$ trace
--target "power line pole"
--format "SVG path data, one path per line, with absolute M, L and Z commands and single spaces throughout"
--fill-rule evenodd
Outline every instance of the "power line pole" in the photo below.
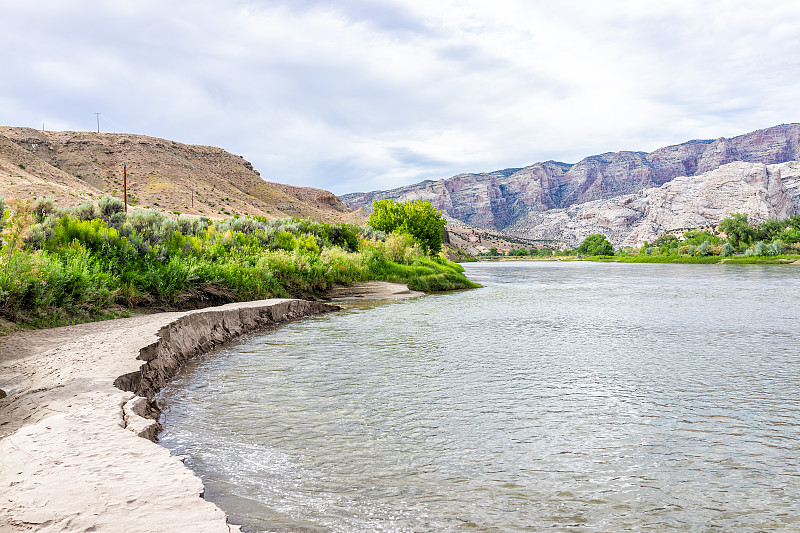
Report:
M 97 124 L 97 133 L 101 132 L 100 131 L 100 126 L 99 119 L 100 113 L 98 112 L 96 112 Z
M 124 198 L 124 208 L 126 214 L 128 210 L 127 191 L 127 171 L 126 164 L 124 164 L 123 167 L 124 176 L 123 180 Z

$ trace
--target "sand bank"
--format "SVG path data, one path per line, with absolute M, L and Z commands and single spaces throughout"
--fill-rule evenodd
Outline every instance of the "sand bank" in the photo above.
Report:
M 166 449 L 150 441 L 159 429 L 149 413 L 148 401 L 188 358 L 241 334 L 287 320 L 334 310 L 336 306 L 313 302 L 277 299 L 227 305 L 198 311 L 167 313 L 21 333 L 0 339 L 0 387 L 9 395 L 0 401 L 0 531 L 5 531 L 210 532 L 238 531 L 238 526 L 228 526 L 224 512 L 202 498 L 204 489 L 200 479 Z
M 423 292 L 409 290 L 408 285 L 395 283 L 379 281 L 371 281 L 347 286 L 343 286 L 335 287 L 328 292 L 328 296 L 334 301 L 346 301 L 376 299 L 386 299 L 409 298 L 423 295 Z

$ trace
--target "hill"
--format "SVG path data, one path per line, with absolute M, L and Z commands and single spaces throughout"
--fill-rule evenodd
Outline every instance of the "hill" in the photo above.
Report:
M 59 205 L 72 205 L 107 194 L 123 197 L 123 165 L 127 166 L 128 199 L 131 205 L 157 208 L 167 211 L 221 218 L 237 213 L 277 218 L 288 216 L 310 217 L 324 221 L 348 220 L 351 212 L 333 193 L 316 189 L 271 183 L 263 180 L 249 162 L 220 148 L 185 144 L 158 138 L 123 133 L 63 132 L 49 132 L 17 127 L 0 127 L 0 195 L 8 199 L 53 196 Z
M 538 163 L 519 169 L 509 169 L 487 173 L 461 174 L 448 179 L 424 182 L 392 190 L 350 194 L 340 197 L 352 209 L 367 208 L 375 201 L 386 198 L 402 201 L 418 199 L 429 200 L 448 216 L 474 226 L 498 230 L 528 238 L 557 238 L 560 226 L 558 220 L 565 220 L 562 212 L 588 203 L 620 198 L 660 187 L 679 177 L 701 176 L 724 165 L 738 161 L 766 165 L 778 164 L 800 159 L 800 124 L 785 124 L 727 139 L 695 140 L 649 152 L 621 151 L 590 156 L 573 165 L 552 161 Z M 693 215 L 691 202 L 685 202 L 688 219 Z M 577 230 L 566 242 L 582 236 Z M 547 225 L 548 231 L 536 231 L 539 225 Z M 714 201 L 725 203 L 722 195 Z

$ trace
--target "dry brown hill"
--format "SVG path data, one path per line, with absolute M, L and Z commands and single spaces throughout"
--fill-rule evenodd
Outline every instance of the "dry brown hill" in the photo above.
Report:
M 351 210 L 329 191 L 265 182 L 246 159 L 216 147 L 189 145 L 152 137 L 121 133 L 66 132 L 45 132 L 29 128 L 0 127 L 0 195 L 8 199 L 53 196 L 60 205 L 72 205 L 107 194 L 122 197 L 123 181 L 123 164 L 127 166 L 128 199 L 132 205 L 158 208 L 167 211 L 221 218 L 235 213 L 266 216 L 272 218 L 289 216 L 310 217 L 325 221 L 350 220 Z

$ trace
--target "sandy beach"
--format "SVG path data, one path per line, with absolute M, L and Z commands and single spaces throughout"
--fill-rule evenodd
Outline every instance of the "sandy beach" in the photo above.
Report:
M 20 332 L 0 340 L 0 387 L 8 396 L 0 400 L 0 531 L 221 532 L 239 531 L 238 526 L 228 524 L 224 512 L 203 498 L 204 488 L 200 479 L 164 448 L 153 442 L 159 426 L 148 401 L 186 360 L 242 334 L 285 321 L 335 310 L 335 305 L 297 300 L 276 299 L 226 305 L 197 311 L 164 313 L 50 329 Z M 333 300 L 399 298 L 421 295 L 400 284 L 372 282 L 348 288 L 337 288 L 330 295 Z
M 0 531 L 99 531 L 152 532 L 161 531 L 228 532 L 239 528 L 227 525 L 225 513 L 202 498 L 204 488 L 199 478 L 164 448 L 152 442 L 158 423 L 147 416 L 148 398 L 188 358 L 240 334 L 291 319 L 333 310 L 336 306 L 296 300 L 264 300 L 188 312 L 158 314 L 44 330 L 22 332 L 0 340 L 0 387 L 9 395 L 0 402 Z M 115 382 L 137 390 L 141 395 L 115 387 Z

